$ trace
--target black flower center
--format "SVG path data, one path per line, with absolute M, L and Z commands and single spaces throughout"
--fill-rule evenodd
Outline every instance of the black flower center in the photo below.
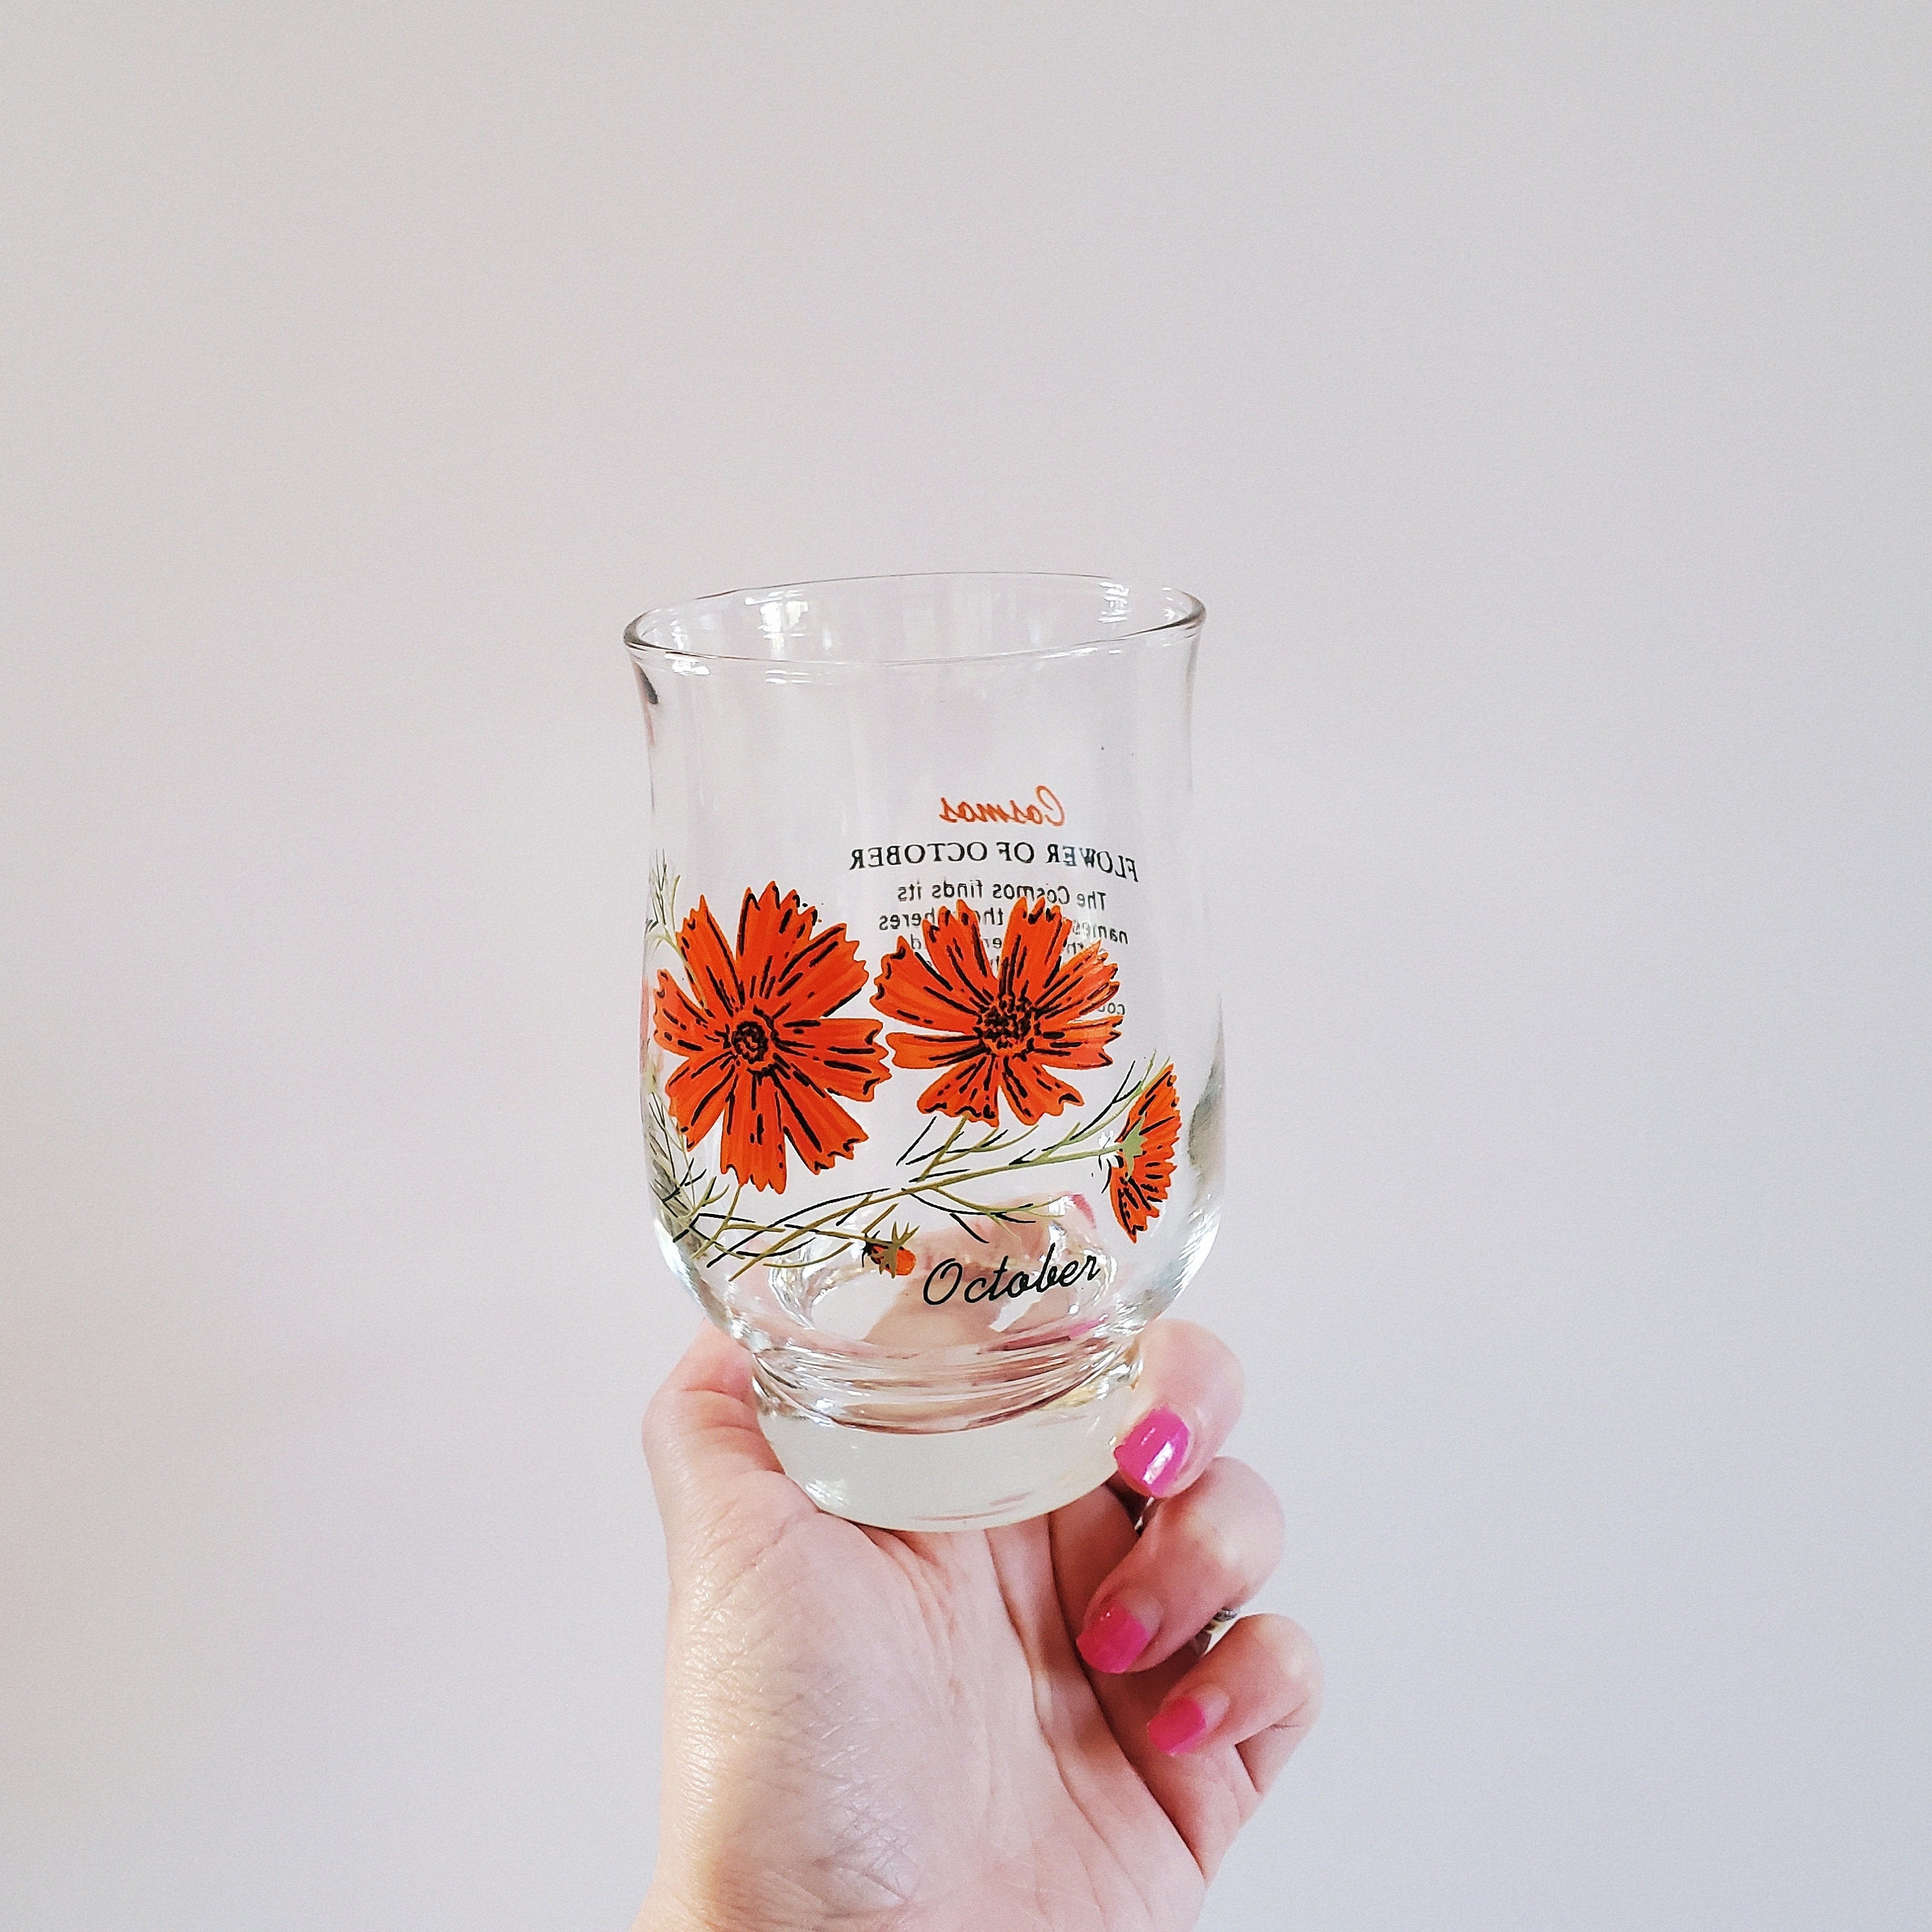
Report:
M 991 1052 L 1010 1053 L 1023 1049 L 1032 1040 L 1037 1024 L 1033 1004 L 1021 998 L 1004 998 L 994 1000 L 982 1012 L 976 1030 L 980 1039 Z
M 741 1019 L 731 1028 L 728 1041 L 733 1052 L 742 1062 L 755 1070 L 771 1058 L 774 1048 L 771 1033 L 765 1024 L 754 1017 L 748 1017 Z

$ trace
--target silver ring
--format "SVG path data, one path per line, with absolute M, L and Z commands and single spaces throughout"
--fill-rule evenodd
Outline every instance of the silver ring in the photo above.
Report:
M 1196 1636 L 1192 1642 L 1203 1653 L 1211 1648 L 1239 1618 L 1240 1611 L 1238 1606 L 1223 1607 L 1216 1612 Z

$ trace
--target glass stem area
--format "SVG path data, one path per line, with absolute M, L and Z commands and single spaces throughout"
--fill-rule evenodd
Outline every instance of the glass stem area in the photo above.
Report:
M 928 1532 L 990 1528 L 1042 1515 L 1089 1492 L 1114 1473 L 1113 1449 L 1131 1418 L 1138 1352 L 1136 1346 L 1059 1400 L 975 1426 L 923 1431 L 884 1429 L 838 1421 L 805 1408 L 769 1381 L 761 1364 L 755 1379 L 761 1427 L 787 1473 L 826 1511 L 884 1528 Z

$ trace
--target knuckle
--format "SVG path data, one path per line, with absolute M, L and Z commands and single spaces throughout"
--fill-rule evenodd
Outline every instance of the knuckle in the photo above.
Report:
M 1241 1414 L 1245 1406 L 1245 1371 L 1240 1358 L 1230 1347 L 1226 1349 L 1227 1360 L 1224 1372 L 1227 1385 L 1226 1401 L 1231 1421 Z
M 1286 1536 L 1286 1516 L 1282 1505 L 1272 1485 L 1252 1466 L 1230 1459 L 1228 1465 L 1231 1482 L 1237 1486 L 1242 1508 L 1251 1513 L 1258 1528 L 1262 1530 L 1273 1555 L 1277 1557 Z
M 668 1390 L 661 1388 L 650 1399 L 644 1412 L 641 1427 L 641 1440 L 646 1457 L 654 1460 L 670 1441 L 674 1432 L 670 1414 L 670 1399 Z
M 1246 1568 L 1240 1544 L 1226 1522 L 1204 1513 L 1196 1513 L 1189 1517 L 1183 1530 L 1191 1569 L 1204 1571 L 1216 1580 L 1238 1579 Z
M 1195 1331 L 1201 1356 L 1213 1393 L 1208 1405 L 1212 1412 L 1221 1418 L 1222 1427 L 1231 1427 L 1244 1408 L 1246 1376 L 1239 1356 L 1228 1343 L 1212 1330 L 1197 1327 Z
M 1144 1358 L 1154 1370 L 1156 1382 L 1171 1382 L 1195 1391 L 1202 1410 L 1222 1430 L 1231 1426 L 1240 1412 L 1244 1395 L 1244 1376 L 1239 1356 L 1219 1334 L 1198 1324 L 1168 1315 L 1153 1324 L 1143 1338 Z
M 1217 1460 L 1192 1490 L 1167 1505 L 1169 1537 L 1185 1549 L 1190 1566 L 1204 1565 L 1218 1577 L 1249 1588 L 1257 1587 L 1278 1562 L 1285 1535 L 1285 1518 L 1279 1500 L 1265 1480 L 1247 1464 L 1224 1457 Z
M 1323 1692 L 1323 1670 L 1318 1652 L 1309 1634 L 1298 1624 L 1285 1617 L 1270 1616 L 1262 1620 L 1262 1627 L 1258 1634 L 1292 1696 L 1292 1710 L 1312 1714 L 1319 1707 Z

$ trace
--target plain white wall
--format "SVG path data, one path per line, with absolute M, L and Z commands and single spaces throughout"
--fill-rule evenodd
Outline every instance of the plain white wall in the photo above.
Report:
M 1036 567 L 1163 575 L 1206 599 L 1211 616 L 1198 721 L 1232 1054 L 1228 1218 L 1188 1309 L 1243 1351 L 1256 1393 L 1238 1448 L 1287 1500 L 1292 1552 L 1267 1599 L 1322 1643 L 1332 1678 L 1322 1726 L 1231 1860 L 1204 1922 L 1256 1928 L 1918 1928 L 1928 1922 L 1928 740 L 1932 740 L 1932 16 L 1922 4 L 15 7 L 0 28 L 0 1922 L 32 1930 L 621 1928 L 642 1895 L 653 1821 L 660 1553 L 635 1432 L 645 1396 L 694 1327 L 648 1238 L 634 1090 L 643 734 L 618 639 L 646 604 L 749 581 L 934 566 Z

